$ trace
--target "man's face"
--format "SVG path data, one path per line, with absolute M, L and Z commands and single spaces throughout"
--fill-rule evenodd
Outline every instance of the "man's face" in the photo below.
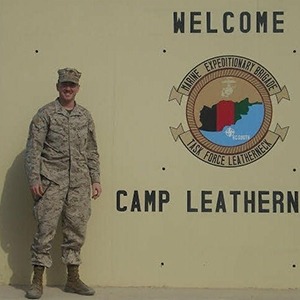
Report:
M 75 97 L 79 90 L 79 85 L 72 82 L 64 82 L 62 83 L 57 83 L 56 88 L 57 86 L 57 90 L 59 93 L 59 97 L 62 101 L 69 102 L 74 101 L 75 99 Z

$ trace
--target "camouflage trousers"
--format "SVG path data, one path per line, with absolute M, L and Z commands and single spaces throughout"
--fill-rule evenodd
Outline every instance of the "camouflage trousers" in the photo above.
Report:
M 52 259 L 50 253 L 51 247 L 51 243 L 55 235 L 60 217 L 62 217 L 62 231 L 63 235 L 62 250 L 62 259 L 65 264 L 71 264 L 78 265 L 81 263 L 80 252 L 85 240 L 87 224 L 91 214 L 91 209 L 90 186 L 86 186 L 74 188 L 67 186 L 59 185 L 42 177 L 42 183 L 44 191 L 43 197 L 36 201 L 34 205 L 34 213 L 37 223 L 37 229 L 31 249 L 32 257 L 31 261 L 33 265 L 41 265 L 49 268 L 52 264 Z

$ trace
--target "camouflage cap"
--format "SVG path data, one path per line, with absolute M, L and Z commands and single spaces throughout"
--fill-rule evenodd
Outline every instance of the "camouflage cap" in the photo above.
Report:
M 59 77 L 58 80 L 59 83 L 68 82 L 72 82 L 78 84 L 79 84 L 79 80 L 81 76 L 81 73 L 75 69 L 73 68 L 65 68 L 63 69 L 59 69 L 58 72 Z

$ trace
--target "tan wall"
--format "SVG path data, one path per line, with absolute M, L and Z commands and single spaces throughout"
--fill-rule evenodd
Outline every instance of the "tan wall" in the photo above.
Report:
M 87 240 L 82 252 L 84 262 L 82 266 L 83 277 L 92 285 L 113 286 L 235 287 L 300 288 L 300 260 L 299 213 L 294 211 L 288 214 L 286 192 L 291 191 L 294 195 L 298 192 L 299 176 L 299 51 L 299 14 L 300 4 L 298 0 L 276 1 L 200 0 L 196 1 L 138 0 L 26 0 L 0 0 L 0 68 L 1 108 L 0 112 L 1 148 L 0 188 L 1 192 L 0 219 L 0 283 L 29 283 L 31 271 L 29 250 L 35 225 L 31 211 L 32 203 L 24 174 L 22 157 L 30 121 L 37 109 L 55 98 L 56 70 L 62 67 L 75 67 L 82 72 L 81 90 L 77 100 L 91 111 L 95 120 L 101 155 L 103 194 L 100 200 L 94 201 Z M 290 127 L 284 141 L 279 140 L 265 156 L 247 166 L 231 168 L 213 166 L 193 156 L 180 141 L 175 142 L 169 129 L 182 123 L 186 131 L 185 109 L 186 97 L 180 107 L 175 101 L 168 101 L 171 87 L 177 87 L 188 72 L 207 59 L 223 55 L 236 55 L 246 57 L 259 63 L 272 73 L 281 86 L 287 85 L 291 101 L 284 100 L 277 104 L 275 95 L 271 97 L 273 108 L 271 131 L 279 123 L 281 127 Z M 242 11 L 248 11 L 254 19 L 256 11 L 268 11 L 268 33 L 256 33 L 254 21 L 249 34 L 238 31 L 238 17 L 231 21 L 237 30 L 230 35 L 222 31 L 221 21 L 224 11 L 233 11 L 237 17 Z M 270 209 L 270 213 L 259 213 L 257 205 L 254 213 L 245 213 L 243 207 L 233 213 L 232 200 L 227 194 L 231 191 L 254 191 L 269 191 L 270 195 L 264 196 L 268 203 L 262 207 Z M 173 12 L 185 12 L 188 32 L 190 11 L 203 12 L 196 19 L 201 21 L 202 33 L 173 33 Z M 162 207 L 164 212 L 144 212 L 144 190 L 168 191 L 171 200 Z M 59 245 L 61 237 L 60 231 L 53 245 L 54 266 L 47 272 L 49 284 L 62 284 L 64 279 L 64 268 L 61 262 Z M 285 196 L 283 213 L 272 213 L 272 191 L 282 191 Z M 212 191 L 212 212 L 200 212 L 200 194 L 203 190 Z M 283 33 L 272 33 L 272 11 L 283 11 Z M 227 213 L 215 212 L 216 196 L 219 191 L 224 191 Z M 218 33 L 205 33 L 205 12 L 211 12 L 213 26 L 220 29 Z M 143 212 L 130 212 L 134 190 L 138 190 Z M 128 205 L 128 210 L 122 213 L 116 209 L 116 192 L 126 190 L 129 196 L 121 196 L 121 206 Z M 192 192 L 192 208 L 197 208 L 199 212 L 187 212 L 187 190 Z

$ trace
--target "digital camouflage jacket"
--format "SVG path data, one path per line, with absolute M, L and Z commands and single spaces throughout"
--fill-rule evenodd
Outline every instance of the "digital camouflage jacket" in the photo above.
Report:
M 64 184 L 73 187 L 89 184 L 100 181 L 99 157 L 96 140 L 94 123 L 90 113 L 80 105 L 76 104 L 73 110 L 69 112 L 63 108 L 57 98 L 56 100 L 42 107 L 33 118 L 30 125 L 25 154 L 25 167 L 30 186 L 41 182 L 41 175 L 60 185 Z

